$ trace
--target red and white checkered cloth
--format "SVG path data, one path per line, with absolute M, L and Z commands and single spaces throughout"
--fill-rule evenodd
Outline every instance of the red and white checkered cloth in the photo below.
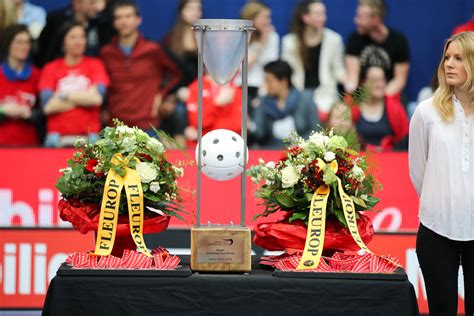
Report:
M 173 256 L 165 249 L 160 247 L 152 250 L 153 258 L 151 258 L 139 252 L 131 250 L 125 250 L 121 259 L 112 255 L 106 256 L 98 256 L 88 253 L 75 253 L 70 255 L 65 261 L 75 269 L 140 269 L 138 270 L 147 269 L 172 270 L 177 269 L 181 260 L 178 256 Z
M 322 257 L 318 267 L 315 269 L 308 269 L 303 271 L 314 272 L 341 272 L 364 273 L 393 273 L 400 265 L 399 260 L 392 256 L 380 256 L 369 253 L 362 255 L 336 253 L 331 257 Z M 260 264 L 272 266 L 284 271 L 296 271 L 302 256 L 302 252 L 298 252 L 291 255 L 287 254 L 283 254 L 279 256 L 271 256 L 261 257 Z

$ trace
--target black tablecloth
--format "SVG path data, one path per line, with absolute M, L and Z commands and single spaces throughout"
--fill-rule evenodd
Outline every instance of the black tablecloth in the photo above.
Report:
M 43 315 L 245 315 L 365 315 L 398 315 L 403 316 L 418 315 L 417 303 L 413 287 L 408 280 L 361 280 L 339 279 L 285 278 L 271 276 L 271 271 L 256 269 L 250 275 L 236 274 L 194 274 L 188 277 L 142 277 L 120 276 L 70 276 L 58 275 L 54 277 L 49 287 L 43 311 Z

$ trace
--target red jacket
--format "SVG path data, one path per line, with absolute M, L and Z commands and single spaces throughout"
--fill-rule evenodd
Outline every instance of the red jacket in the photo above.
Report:
M 240 134 L 241 126 L 241 111 L 242 93 L 240 88 L 232 85 L 231 86 L 235 91 L 234 96 L 230 103 L 225 105 L 215 105 L 215 98 L 221 88 L 223 87 L 212 81 L 210 77 L 206 75 L 203 79 L 203 135 L 212 130 L 217 129 L 228 129 Z M 198 127 L 198 82 L 196 79 L 189 87 L 189 95 L 186 104 L 188 115 L 189 126 Z
M 137 126 L 143 129 L 150 129 L 150 124 L 157 126 L 158 118 L 152 115 L 152 107 L 155 96 L 160 93 L 163 97 L 180 81 L 181 74 L 177 67 L 167 56 L 157 43 L 147 40 L 140 36 L 133 48 L 131 55 L 127 56 L 122 52 L 118 44 L 118 38 L 114 38 L 113 42 L 101 48 L 101 55 L 110 77 L 111 81 L 111 85 L 108 91 L 108 98 L 107 109 L 110 115 L 110 121 L 105 123 L 110 124 L 113 118 L 117 118 L 131 126 Z
M 401 104 L 399 96 L 395 95 L 396 96 L 385 96 L 385 105 L 389 122 L 392 129 L 394 133 L 393 135 L 389 135 L 382 139 L 380 146 L 382 150 L 391 150 L 395 144 L 403 139 L 408 136 L 409 128 L 409 120 L 405 110 L 402 104 Z M 360 117 L 360 111 L 358 106 L 351 104 L 352 119 L 355 125 Z
M 29 107 L 32 109 L 35 107 L 38 93 L 38 82 L 40 77 L 40 73 L 38 69 L 32 66 L 32 72 L 30 77 L 26 80 L 10 81 L 3 72 L 2 68 L 0 66 L 0 103 L 5 102 L 14 102 L 23 106 Z M 35 128 L 32 122 L 20 119 L 3 118 L 5 119 L 0 121 L 0 146 L 30 146 L 39 144 L 39 139 Z

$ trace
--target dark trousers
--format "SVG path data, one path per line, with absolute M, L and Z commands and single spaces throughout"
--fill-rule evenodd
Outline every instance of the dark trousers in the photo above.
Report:
M 465 300 L 465 315 L 474 316 L 474 241 L 455 241 L 439 235 L 421 224 L 420 225 L 417 237 L 416 247 L 417 255 L 424 279 L 428 300 L 430 315 L 440 315 L 444 316 L 457 315 L 458 289 L 458 273 L 460 264 L 462 264 L 464 274 Z

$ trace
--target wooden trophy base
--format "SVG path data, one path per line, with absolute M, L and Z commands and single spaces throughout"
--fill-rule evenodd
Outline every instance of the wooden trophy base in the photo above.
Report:
M 196 226 L 191 228 L 191 270 L 202 272 L 251 272 L 251 235 L 249 227 L 233 226 Z

